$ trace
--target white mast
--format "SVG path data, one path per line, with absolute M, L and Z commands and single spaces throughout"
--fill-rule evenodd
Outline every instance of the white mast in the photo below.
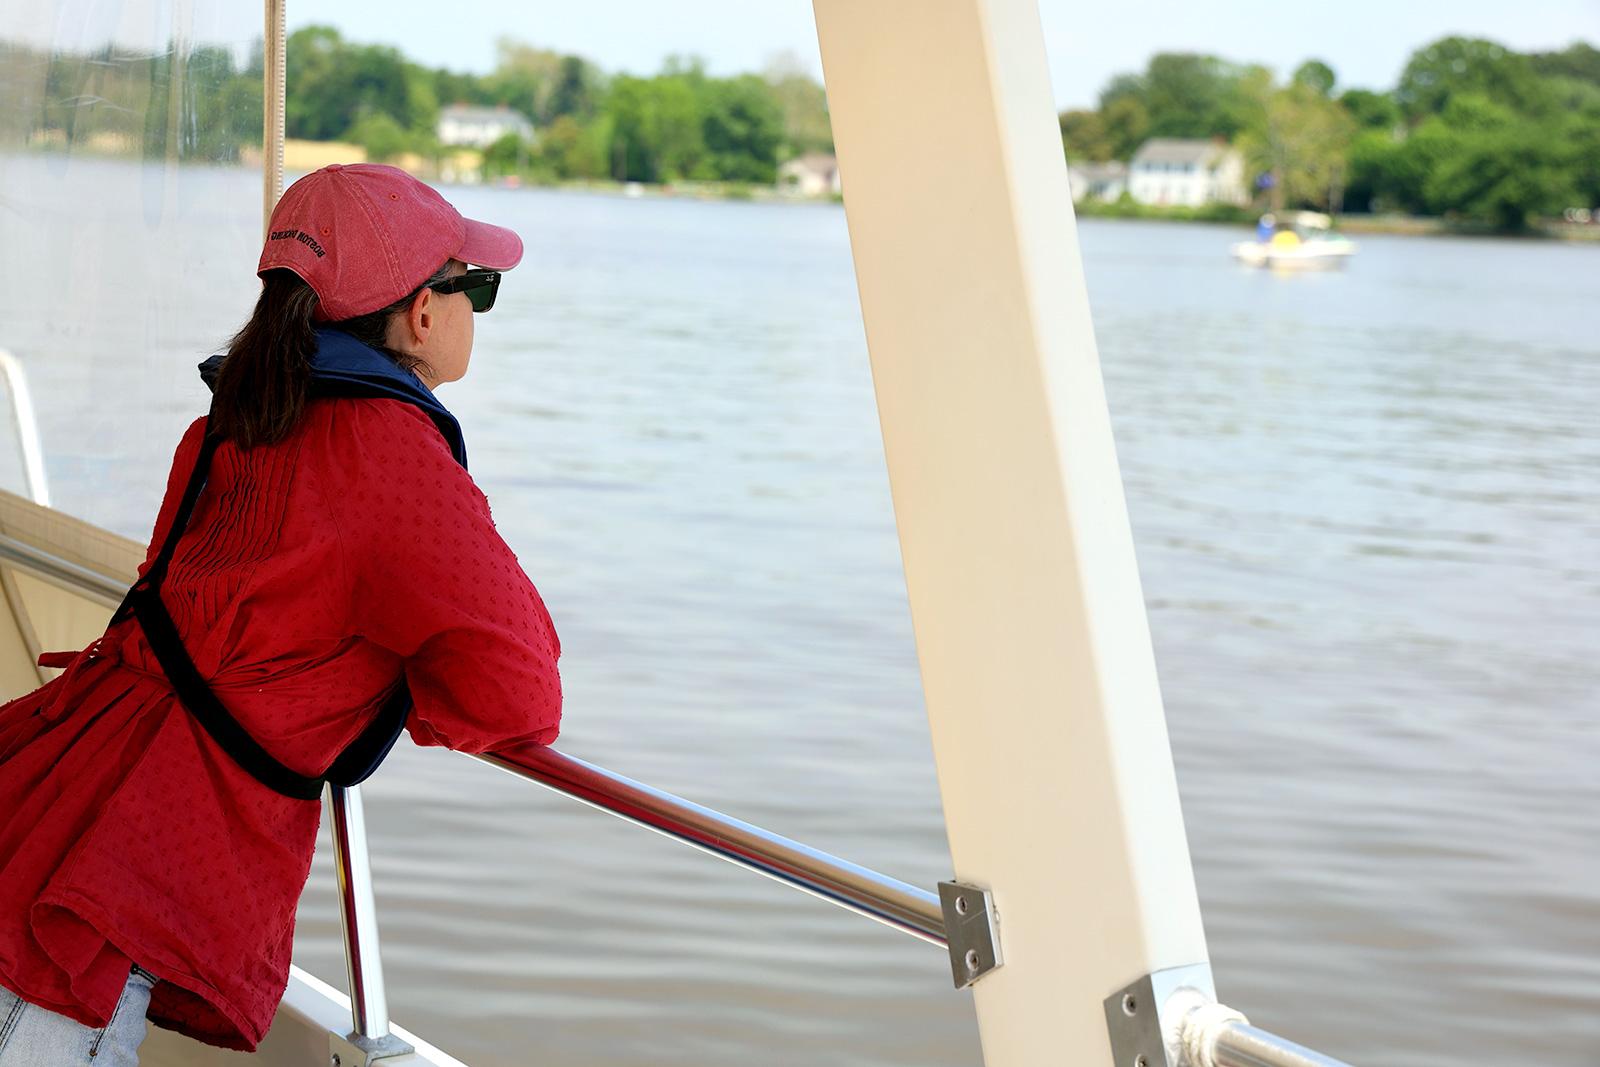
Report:
M 1145 975 L 1208 961 L 1085 286 L 1036 0 L 814 0 L 834 134 L 955 875 L 993 892 L 1005 962 L 973 987 L 988 1067 L 1111 1063 L 1104 999 Z

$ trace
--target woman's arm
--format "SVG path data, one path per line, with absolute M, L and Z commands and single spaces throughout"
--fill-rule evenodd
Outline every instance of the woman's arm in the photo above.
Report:
M 351 631 L 401 655 L 415 708 L 407 724 L 416 743 L 470 752 L 552 742 L 558 734 L 562 699 L 557 663 L 561 644 L 541 597 L 494 526 L 486 498 L 454 459 L 430 419 L 411 405 L 389 400 L 341 400 L 334 419 L 348 424 L 336 429 L 340 488 L 333 503 L 352 581 Z

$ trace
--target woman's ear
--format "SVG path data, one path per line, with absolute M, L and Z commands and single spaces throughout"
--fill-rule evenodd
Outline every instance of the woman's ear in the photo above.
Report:
M 390 345 L 400 351 L 409 352 L 416 351 L 425 345 L 433 324 L 432 290 L 424 288 L 414 299 L 402 315 L 397 316 L 399 337 L 394 339 L 400 343 Z

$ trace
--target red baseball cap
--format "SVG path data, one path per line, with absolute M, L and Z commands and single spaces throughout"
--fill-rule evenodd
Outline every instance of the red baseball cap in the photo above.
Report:
M 497 270 L 508 270 L 521 261 L 523 246 L 520 237 L 510 229 L 465 218 L 434 189 L 397 167 L 379 164 L 331 164 L 297 179 L 283 194 L 272 212 L 257 275 L 274 268 L 288 268 L 305 281 L 318 296 L 317 320 L 336 321 L 374 312 L 408 295 L 451 258 Z

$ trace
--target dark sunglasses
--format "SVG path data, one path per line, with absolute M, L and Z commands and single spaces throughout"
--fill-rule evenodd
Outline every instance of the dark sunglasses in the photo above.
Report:
M 471 303 L 473 312 L 485 312 L 493 308 L 502 272 L 476 268 L 428 287 L 442 294 L 465 292 Z

